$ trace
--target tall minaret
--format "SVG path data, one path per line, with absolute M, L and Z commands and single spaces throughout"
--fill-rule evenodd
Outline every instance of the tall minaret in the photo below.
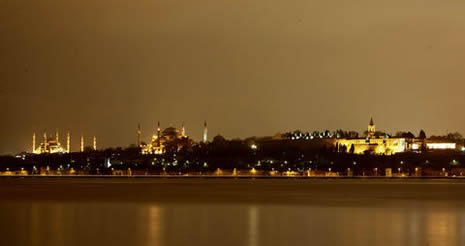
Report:
M 66 149 L 67 153 L 70 153 L 70 133 L 68 129 L 67 134 L 67 151 Z
M 97 140 L 96 136 L 94 136 L 93 141 L 93 150 L 96 151 L 97 149 Z
M 47 135 L 45 131 L 43 137 L 44 139 L 42 152 L 45 153 L 47 152 Z
M 157 134 L 157 141 L 159 147 L 160 145 L 160 140 L 161 134 L 160 121 L 158 121 Z
M 59 142 L 59 133 L 57 128 L 56 130 L 56 134 L 55 134 L 57 145 Z
M 33 134 L 32 143 L 32 153 L 35 153 L 36 145 L 36 141 L 35 143 L 36 139 L 36 135 L 34 130 Z
M 84 137 L 82 133 L 81 134 L 80 149 L 81 152 L 84 152 Z
M 182 137 L 185 138 L 186 136 L 184 122 L 182 124 Z
M 142 146 L 141 133 L 142 135 L 141 128 L 140 124 L 139 122 L 137 130 L 138 138 L 138 147 L 141 147 Z
M 208 133 L 207 124 L 206 120 L 204 123 L 203 138 L 203 142 L 206 143 L 207 143 L 208 139 L 207 135 Z
M 374 138 L 375 132 L 375 126 L 372 118 L 371 117 L 370 122 L 368 126 L 368 137 L 372 138 L 373 136 Z

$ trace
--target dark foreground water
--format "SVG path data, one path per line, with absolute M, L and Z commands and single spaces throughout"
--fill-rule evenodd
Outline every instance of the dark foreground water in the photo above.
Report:
M 223 245 L 412 245 L 465 245 L 465 183 L 460 181 L 440 180 L 279 180 L 263 180 L 179 179 L 173 180 L 151 179 L 0 179 L 0 245 Z

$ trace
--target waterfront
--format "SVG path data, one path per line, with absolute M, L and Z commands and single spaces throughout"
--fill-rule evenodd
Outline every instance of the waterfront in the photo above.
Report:
M 333 179 L 187 179 L 80 178 L 0 178 L 0 224 L 4 245 L 232 245 L 454 245 L 463 245 L 465 241 L 465 182 L 458 180 L 395 179 L 391 180 Z

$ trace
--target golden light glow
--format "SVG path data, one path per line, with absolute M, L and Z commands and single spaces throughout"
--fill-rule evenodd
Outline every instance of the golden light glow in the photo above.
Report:
M 385 171 L 385 176 L 388 177 L 392 177 L 392 168 L 386 168 Z
M 406 151 L 406 138 L 372 138 L 366 139 L 337 139 L 336 144 L 341 149 L 345 145 L 346 152 L 350 152 L 353 144 L 354 148 L 354 154 L 363 154 L 366 152 L 377 154 L 381 154 L 390 155 Z
M 169 127 L 162 131 L 161 132 L 160 124 L 158 121 L 157 133 L 152 135 L 151 142 L 146 144 L 141 144 L 140 146 L 142 154 L 154 154 L 158 155 L 162 154 L 166 152 L 166 146 L 172 143 L 176 143 L 177 149 L 178 151 L 190 141 L 189 137 L 185 135 L 185 130 L 181 129 L 181 130 L 173 127 Z M 184 126 L 181 127 L 184 128 Z M 139 135 L 139 130 L 138 133 Z
M 406 139 L 404 138 L 375 137 L 375 126 L 371 118 L 368 128 L 368 138 L 344 139 L 336 139 L 335 144 L 339 149 L 339 151 L 344 148 L 346 152 L 351 152 L 351 148 L 353 147 L 353 154 L 363 154 L 366 152 L 370 153 L 379 154 L 390 155 L 406 151 L 407 150 Z
M 84 138 L 83 134 L 81 134 L 80 149 L 81 152 L 84 152 Z
M 67 135 L 67 153 L 70 153 L 70 133 L 68 130 Z
M 254 168 L 253 167 L 250 171 L 251 174 L 254 175 L 256 174 L 257 170 Z
M 456 144 L 454 143 L 428 143 L 426 144 L 428 149 L 454 149 L 456 148 Z
M 33 142 L 32 153 L 35 153 L 36 146 L 35 139 L 36 141 L 36 136 L 34 131 L 33 134 Z
M 33 148 L 32 153 L 36 154 L 51 153 L 67 153 L 66 151 L 59 141 L 59 135 L 57 130 L 55 138 L 47 138 L 47 134 L 45 132 L 44 134 L 44 138 L 42 143 L 36 148 L 36 144 L 35 131 L 33 134 Z

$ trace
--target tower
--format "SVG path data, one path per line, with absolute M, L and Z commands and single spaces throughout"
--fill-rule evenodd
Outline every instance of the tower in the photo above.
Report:
M 70 153 L 70 133 L 68 130 L 67 135 L 67 147 L 66 152 L 69 153 Z
M 82 133 L 81 134 L 80 147 L 80 151 L 83 152 L 84 152 L 84 137 Z
M 44 153 L 48 152 L 47 151 L 47 135 L 45 131 L 43 137 L 44 138 L 43 143 L 43 148 L 41 152 Z
M 138 138 L 138 142 L 137 140 L 138 146 L 139 147 L 143 146 L 142 145 L 141 135 L 142 131 L 141 133 L 141 127 L 139 122 L 137 130 Z
M 207 124 L 206 120 L 204 123 L 203 138 L 203 143 L 207 143 L 208 138 L 207 134 L 208 134 Z
M 93 141 L 93 150 L 96 151 L 97 149 L 97 140 L 96 136 L 94 136 Z
M 187 137 L 186 136 L 185 131 L 184 121 L 182 124 L 182 132 L 181 133 L 183 138 Z
M 160 145 L 161 130 L 160 127 L 160 121 L 158 121 L 157 132 L 157 143 L 159 147 Z
M 375 136 L 375 126 L 372 118 L 371 117 L 370 122 L 368 126 L 368 137 L 371 138 Z
M 36 139 L 35 131 L 33 132 L 32 145 L 32 153 L 35 153 L 36 145 L 35 143 Z
M 56 142 L 58 145 L 59 141 L 59 133 L 57 128 L 56 130 L 55 136 L 56 138 Z

